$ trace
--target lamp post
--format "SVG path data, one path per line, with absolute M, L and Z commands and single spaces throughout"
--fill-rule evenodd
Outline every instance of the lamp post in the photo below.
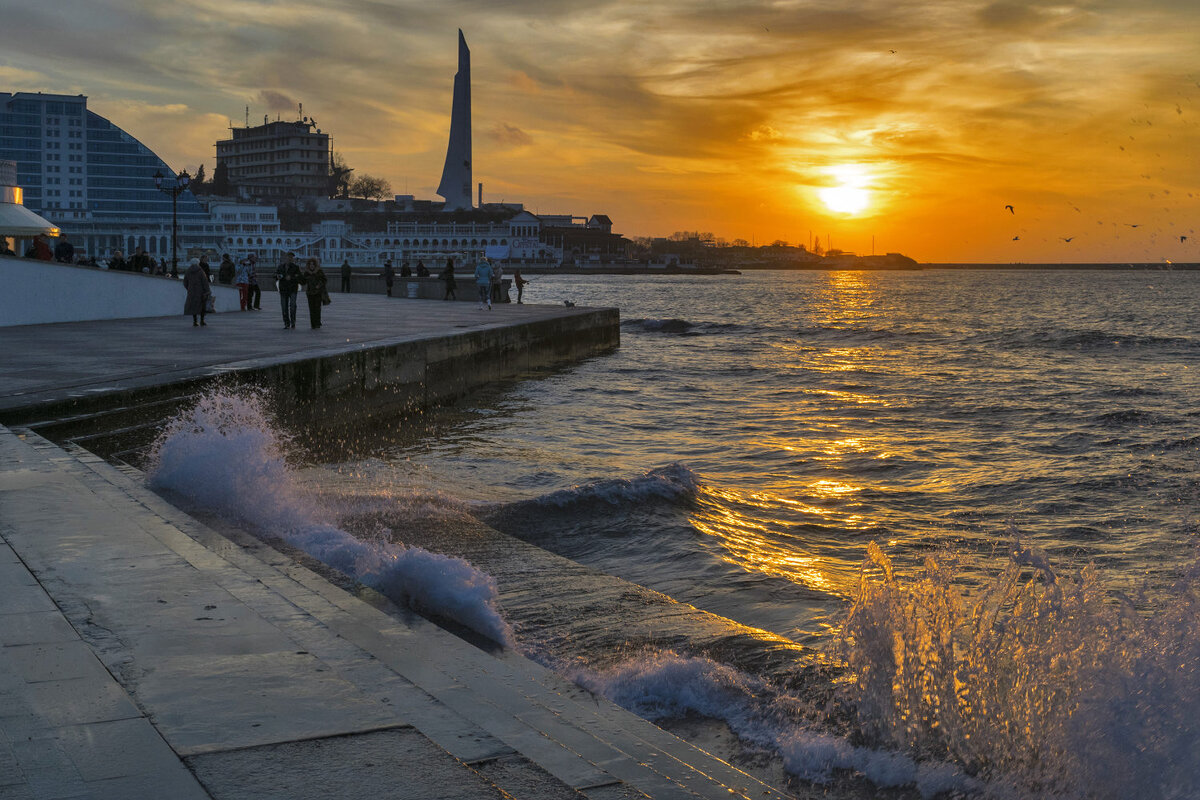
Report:
M 177 174 L 174 184 L 169 186 L 162 185 L 165 177 L 160 170 L 153 175 L 156 187 L 159 191 L 172 196 L 172 268 L 171 275 L 178 278 L 177 238 L 178 231 L 177 204 L 178 196 L 187 189 L 190 182 L 190 174 L 185 170 Z

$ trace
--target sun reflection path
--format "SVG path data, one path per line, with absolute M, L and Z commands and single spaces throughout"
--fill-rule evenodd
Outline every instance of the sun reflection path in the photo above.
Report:
M 847 599 L 853 596 L 857 562 L 801 550 L 796 538 L 779 534 L 779 509 L 786 509 L 789 516 L 811 516 L 820 520 L 819 524 L 853 529 L 863 524 L 862 515 L 841 513 L 802 501 L 765 493 L 756 493 L 710 487 L 691 520 L 693 526 L 718 548 L 722 558 L 744 570 L 784 579 L 814 591 Z M 833 481 L 818 481 L 811 485 L 815 495 L 829 497 L 854 493 L 858 488 Z

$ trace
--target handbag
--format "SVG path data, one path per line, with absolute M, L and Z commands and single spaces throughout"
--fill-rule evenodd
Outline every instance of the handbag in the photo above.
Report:
M 215 313 L 215 300 L 214 296 L 210 294 L 205 297 L 204 302 L 205 313 Z
M 331 304 L 331 298 L 328 292 L 324 290 L 321 301 L 322 305 L 327 305 Z

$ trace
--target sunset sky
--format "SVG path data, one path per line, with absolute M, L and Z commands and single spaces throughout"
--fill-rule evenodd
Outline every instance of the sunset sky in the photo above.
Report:
M 215 141 L 246 120 L 294 119 L 300 102 L 356 170 L 390 180 L 394 193 L 434 199 L 446 147 L 458 27 L 472 50 L 475 179 L 484 183 L 485 200 L 520 202 L 537 213 L 608 214 L 626 236 L 665 236 L 679 230 L 709 231 L 728 240 L 809 242 L 811 236 L 855 252 L 900 251 L 926 262 L 1200 261 L 1200 4 L 1192 0 L 1109 0 L 1069 2 L 670 0 L 563 2 L 556 0 L 192 0 L 0 0 L 0 90 L 86 94 L 91 109 L 129 131 L 176 168 L 214 167 Z

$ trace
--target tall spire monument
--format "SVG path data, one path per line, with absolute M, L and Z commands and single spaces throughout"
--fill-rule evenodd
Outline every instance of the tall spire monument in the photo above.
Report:
M 452 111 L 448 147 L 441 181 L 437 191 L 445 200 L 444 210 L 449 211 L 472 209 L 472 145 L 470 79 L 470 52 L 466 44 L 463 32 L 459 29 L 458 71 L 454 79 Z

